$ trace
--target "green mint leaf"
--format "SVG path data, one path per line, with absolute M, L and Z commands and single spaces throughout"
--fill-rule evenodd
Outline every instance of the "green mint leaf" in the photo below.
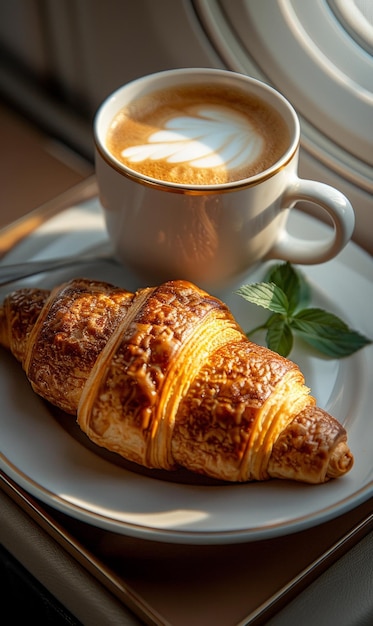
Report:
M 309 344 L 325 355 L 336 358 L 341 358 L 352 354 L 372 342 L 358 332 L 351 329 L 337 316 L 316 308 L 310 308 L 300 312 L 291 319 L 291 327 Z
M 276 313 L 278 313 L 286 316 L 289 308 L 288 298 L 281 288 L 272 283 L 261 282 L 243 286 L 238 289 L 237 294 L 252 303 Z
M 265 278 L 265 282 L 272 282 L 282 289 L 288 298 L 289 304 L 288 313 L 291 314 L 301 307 L 304 307 L 308 305 L 310 298 L 310 289 L 308 284 L 303 275 L 295 270 L 293 266 L 288 262 L 285 263 L 274 265 L 269 270 Z
M 342 358 L 350 355 L 372 342 L 359 333 L 355 331 L 343 331 L 341 334 L 334 330 L 334 332 L 331 332 L 328 337 L 312 336 L 301 333 L 304 341 L 322 353 L 333 358 Z
M 293 335 L 289 325 L 282 315 L 277 315 L 271 317 L 271 322 L 268 326 L 266 337 L 267 347 L 285 357 L 289 355 L 293 346 Z
M 320 308 L 311 308 L 304 309 L 293 316 L 292 321 L 295 326 L 300 330 L 304 329 L 306 332 L 314 330 L 316 332 L 324 332 L 325 329 L 329 328 L 344 329 L 348 329 L 348 325 L 339 318 L 339 317 Z
M 260 330 L 266 330 L 266 341 L 269 348 L 284 356 L 288 356 L 293 346 L 293 331 L 301 336 L 303 340 L 323 354 L 335 358 L 346 357 L 373 342 L 358 332 L 349 328 L 347 324 L 338 317 L 319 308 L 308 308 L 311 296 L 310 286 L 302 274 L 293 268 L 290 262 L 285 262 L 271 267 L 266 276 L 266 282 L 243 286 L 236 292 L 250 302 L 273 312 L 266 321 L 246 333 L 248 337 Z

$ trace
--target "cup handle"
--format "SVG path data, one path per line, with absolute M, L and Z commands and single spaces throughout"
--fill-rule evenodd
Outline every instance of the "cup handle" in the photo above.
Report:
M 300 264 L 316 264 L 325 262 L 335 257 L 345 246 L 351 238 L 354 229 L 355 221 L 354 210 L 348 199 L 341 192 L 328 185 L 317 181 L 295 178 L 286 190 L 282 200 L 283 208 L 291 208 L 298 202 L 302 200 L 309 201 L 322 207 L 330 217 L 334 227 L 332 236 L 324 241 L 304 240 L 293 236 L 285 229 L 266 257 L 270 259 L 281 259 Z

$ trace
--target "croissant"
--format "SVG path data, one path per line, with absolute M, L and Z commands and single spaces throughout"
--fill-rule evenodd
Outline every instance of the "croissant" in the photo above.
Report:
M 35 392 L 65 412 L 76 415 L 79 426 L 93 442 L 145 467 L 171 470 L 179 467 L 223 481 L 259 481 L 276 478 L 319 483 L 344 475 L 352 467 L 353 457 L 347 444 L 346 431 L 338 421 L 316 405 L 297 364 L 249 341 L 224 303 L 187 281 L 173 281 L 132 293 L 103 282 L 81 279 L 75 279 L 51 290 L 21 289 L 8 295 L 0 308 L 0 344 L 11 351 L 21 363 Z

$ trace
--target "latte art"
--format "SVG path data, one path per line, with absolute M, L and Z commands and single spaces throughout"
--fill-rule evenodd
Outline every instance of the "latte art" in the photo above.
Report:
M 191 167 L 200 168 L 212 168 L 224 166 L 227 170 L 241 168 L 246 164 L 254 164 L 261 154 L 263 149 L 263 138 L 257 133 L 247 117 L 238 112 L 228 110 L 220 106 L 208 107 L 202 105 L 188 116 L 176 117 L 166 121 L 163 129 L 155 132 L 149 136 L 146 144 L 132 146 L 123 150 L 121 156 L 131 163 L 138 163 L 148 159 L 155 160 L 163 159 L 170 163 L 188 163 Z
M 139 173 L 159 180 L 182 184 L 199 185 L 214 185 L 244 179 L 265 170 L 276 162 L 286 151 L 289 141 L 288 131 L 285 123 L 277 112 L 264 102 L 256 97 L 237 89 L 229 90 L 216 86 L 190 86 L 172 88 L 139 98 L 117 114 L 112 123 L 107 138 L 108 150 L 123 164 Z

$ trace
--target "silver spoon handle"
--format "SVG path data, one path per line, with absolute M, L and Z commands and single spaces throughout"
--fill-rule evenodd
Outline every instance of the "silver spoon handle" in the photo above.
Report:
M 2 286 L 18 280 L 24 278 L 37 274 L 51 271 L 76 265 L 87 264 L 102 261 L 106 261 L 116 263 L 115 259 L 108 250 L 105 254 L 102 250 L 97 254 L 83 254 L 54 259 L 49 259 L 37 261 L 33 261 L 25 262 L 9 265 L 0 266 L 0 286 Z

